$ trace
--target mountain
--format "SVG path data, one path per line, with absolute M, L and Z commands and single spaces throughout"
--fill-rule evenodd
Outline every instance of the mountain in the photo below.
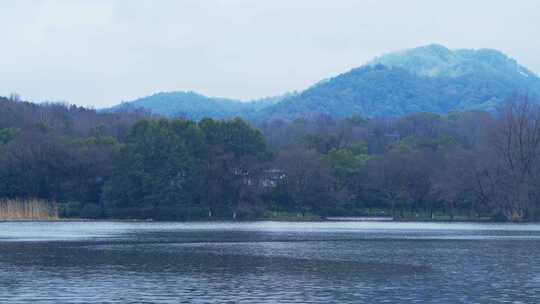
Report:
M 465 49 L 451 50 L 441 45 L 433 44 L 425 46 L 384 55 L 376 58 L 364 65 L 332 78 L 324 80 L 301 92 L 250 102 L 244 102 L 222 98 L 210 98 L 191 92 L 160 93 L 120 105 L 112 109 L 146 108 L 155 113 L 173 117 L 178 116 L 194 119 L 205 117 L 224 119 L 238 116 L 251 120 L 264 120 L 278 118 L 291 119 L 317 116 L 323 113 L 338 118 L 360 115 L 367 117 L 392 117 L 405 115 L 414 112 L 428 112 L 444 114 L 454 111 L 478 110 L 493 111 L 512 95 L 521 95 L 540 96 L 540 78 L 501 52 L 489 49 Z
M 443 114 L 455 111 L 478 110 L 493 111 L 509 97 L 516 94 L 540 96 L 540 78 L 499 51 L 487 49 L 473 50 L 450 50 L 439 44 L 426 46 L 381 56 L 360 67 L 320 83 L 295 96 L 267 108 L 256 115 L 261 118 L 288 118 L 307 117 L 324 113 L 336 117 L 346 117 L 356 114 L 368 117 L 385 117 L 400 116 L 415 112 L 429 112 Z
M 236 117 L 246 117 L 255 115 L 255 113 L 263 109 L 279 102 L 284 98 L 289 97 L 294 95 L 294 93 L 289 93 L 281 96 L 269 97 L 259 99 L 247 102 L 232 99 L 203 96 L 194 92 L 186 92 L 179 91 L 175 92 L 163 92 L 144 97 L 131 101 L 122 103 L 107 110 L 108 111 L 129 111 L 137 109 L 145 109 L 157 114 L 168 117 L 179 117 L 197 120 L 207 117 L 218 119 L 228 119 Z

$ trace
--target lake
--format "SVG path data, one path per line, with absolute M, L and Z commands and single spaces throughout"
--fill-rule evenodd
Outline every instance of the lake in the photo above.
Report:
M 271 222 L 231 223 L 82 222 L 2 222 L 0 226 L 0 303 L 291 303 L 540 303 L 540 225 L 532 224 L 412 223 L 384 222 L 328 222 L 306 223 Z

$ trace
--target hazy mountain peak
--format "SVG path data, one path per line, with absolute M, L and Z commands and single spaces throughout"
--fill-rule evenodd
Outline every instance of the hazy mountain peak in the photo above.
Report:
M 498 50 L 488 49 L 463 49 L 451 50 L 439 44 L 428 45 L 406 50 L 390 53 L 376 58 L 368 63 L 368 65 L 375 65 L 380 64 L 391 67 L 396 67 L 401 68 L 420 76 L 433 77 L 458 77 L 473 73 L 478 74 L 496 74 L 509 76 L 536 77 L 533 73 L 521 66 L 513 59 Z

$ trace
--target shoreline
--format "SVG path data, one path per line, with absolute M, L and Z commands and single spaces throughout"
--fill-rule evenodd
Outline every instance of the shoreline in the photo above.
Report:
M 374 218 L 364 219 L 329 219 L 305 220 L 299 219 L 295 220 L 291 219 L 274 219 L 268 218 L 239 220 L 221 219 L 217 219 L 211 220 L 207 219 L 179 221 L 144 219 L 88 219 L 67 218 L 63 219 L 0 219 L 0 223 L 21 223 L 44 222 L 50 223 L 71 222 L 75 223 L 94 222 L 107 222 L 130 223 L 242 223 L 265 222 L 279 222 L 302 223 L 388 223 L 478 223 L 487 224 L 491 223 L 496 224 L 506 223 L 511 224 L 538 224 L 538 221 L 520 221 L 516 222 L 508 221 L 497 221 L 489 219 L 471 219 L 447 220 L 401 219 L 378 219 Z

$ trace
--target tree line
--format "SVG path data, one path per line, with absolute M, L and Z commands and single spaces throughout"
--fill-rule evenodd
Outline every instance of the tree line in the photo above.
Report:
M 461 112 L 443 116 L 429 113 L 418 113 L 399 118 L 367 119 L 356 116 L 345 119 L 334 119 L 326 115 L 293 121 L 277 119 L 251 125 L 240 119 L 224 121 L 205 119 L 194 121 L 156 117 L 144 111 L 107 113 L 63 104 L 32 104 L 12 98 L 0 98 L 0 199 L 36 199 L 59 202 L 61 216 L 77 218 L 123 218 L 164 220 L 237 219 L 263 218 L 271 214 L 331 216 L 386 215 L 404 219 L 457 218 L 488 218 L 502 220 L 539 220 L 540 213 L 540 108 L 537 102 L 524 97 L 514 97 L 495 113 Z

